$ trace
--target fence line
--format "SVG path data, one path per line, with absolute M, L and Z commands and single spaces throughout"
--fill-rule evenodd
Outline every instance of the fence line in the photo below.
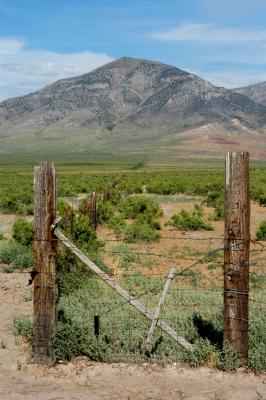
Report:
M 226 181 L 227 200 L 225 204 L 225 231 L 223 235 L 215 235 L 202 238 L 194 237 L 190 234 L 181 235 L 172 230 L 166 235 L 162 235 L 162 239 L 196 242 L 204 242 L 208 245 L 206 251 L 198 257 L 158 253 L 150 248 L 145 252 L 134 247 L 138 240 L 131 242 L 130 255 L 141 257 L 154 257 L 167 262 L 173 261 L 177 263 L 188 262 L 188 266 L 183 264 L 181 269 L 175 273 L 174 282 L 166 298 L 166 305 L 170 302 L 166 319 L 175 321 L 176 327 L 181 316 L 176 313 L 179 308 L 197 311 L 198 307 L 218 308 L 222 307 L 222 296 L 216 302 L 212 295 L 218 293 L 224 296 L 225 307 L 224 312 L 224 338 L 230 342 L 242 358 L 247 358 L 247 334 L 250 330 L 248 323 L 255 325 L 265 324 L 265 319 L 255 317 L 249 319 L 247 312 L 247 305 L 249 300 L 254 310 L 264 310 L 265 302 L 253 297 L 248 298 L 249 289 L 246 283 L 253 272 L 248 269 L 249 263 L 248 254 L 259 255 L 266 251 L 266 245 L 260 241 L 250 237 L 247 229 L 242 231 L 243 217 L 239 208 L 239 199 L 246 200 L 247 204 L 242 205 L 241 212 L 246 209 L 246 229 L 249 223 L 248 203 L 249 198 L 246 190 L 246 199 L 242 199 L 243 193 L 243 187 L 247 189 L 248 182 L 247 165 L 248 155 L 244 153 L 232 153 L 227 156 Z M 46 270 L 42 259 L 38 258 L 38 250 L 55 246 L 58 239 L 102 280 L 118 292 L 123 299 L 113 307 L 107 307 L 114 302 L 98 298 L 94 306 L 103 311 L 94 314 L 95 328 L 95 334 L 98 340 L 100 336 L 100 318 L 104 318 L 125 306 L 131 304 L 152 321 L 157 320 L 156 315 L 150 310 L 158 304 L 158 297 L 164 285 L 165 272 L 149 272 L 147 276 L 159 278 L 148 288 L 134 286 L 134 294 L 130 294 L 113 279 L 116 271 L 112 271 L 108 274 L 103 271 L 83 253 L 57 228 L 53 224 L 54 219 L 48 223 L 56 229 L 41 235 L 36 230 L 34 235 L 35 257 L 34 271 L 37 271 L 37 280 L 33 276 L 34 288 L 34 301 L 36 305 L 36 295 L 41 276 L 41 288 L 46 287 L 48 291 L 39 300 L 41 305 L 40 309 L 34 309 L 34 347 L 35 361 L 41 363 L 53 363 L 54 357 L 52 345 L 53 331 L 48 329 L 48 334 L 44 332 L 48 323 L 54 328 L 56 321 L 56 304 L 50 302 L 50 297 L 56 287 L 56 281 L 55 270 Z M 212 264 L 225 267 L 222 273 L 214 274 L 215 284 L 204 287 L 186 274 L 202 264 Z M 193 350 L 194 346 L 181 336 L 163 320 L 165 309 L 163 309 L 161 317 L 157 321 L 160 328 L 188 350 Z M 87 205 L 88 211 L 93 214 L 93 228 L 96 229 L 96 193 Z M 121 243 L 123 236 L 114 238 L 112 234 L 103 235 L 103 243 Z M 99 251 L 108 256 L 123 257 L 123 252 L 107 248 Z M 126 278 L 132 278 L 137 275 L 127 270 L 117 276 L 126 284 Z M 47 194 L 40 190 L 35 196 L 50 196 L 49 188 Z M 218 279 L 224 277 L 224 286 L 217 287 Z M 201 289 L 204 297 L 196 298 L 195 293 Z M 238 223 L 232 223 L 232 209 Z M 252 269 L 260 268 L 264 269 L 265 265 L 253 265 Z M 186 292 L 191 294 L 190 301 L 186 303 Z M 221 246 L 211 249 L 217 242 L 222 242 Z M 35 219 L 35 226 L 40 227 L 41 223 Z M 179 284 L 181 277 L 189 281 L 181 281 L 183 286 Z M 57 207 L 51 207 L 50 212 L 54 212 Z M 221 252 L 223 252 L 225 259 L 221 261 Z M 261 257 L 253 262 L 262 261 Z M 235 176 L 242 174 L 238 180 Z M 143 304 L 139 302 L 141 298 L 144 302 Z M 110 194 L 107 190 L 105 197 Z

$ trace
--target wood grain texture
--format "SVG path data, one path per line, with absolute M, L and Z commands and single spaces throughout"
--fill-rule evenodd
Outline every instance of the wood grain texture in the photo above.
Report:
M 248 307 L 249 285 L 249 258 L 250 236 L 250 205 L 249 182 L 249 154 L 245 152 L 239 153 L 228 153 L 226 157 L 225 220 L 225 228 L 224 232 L 225 236 L 224 267 L 224 343 L 229 342 L 244 360 L 248 358 Z
M 165 300 L 168 291 L 175 274 L 176 270 L 173 266 L 170 272 L 165 283 L 165 285 L 161 296 L 156 310 L 154 315 L 150 329 L 146 340 L 146 344 L 150 344 L 152 340 L 152 338 L 154 331 L 159 319 Z
M 53 341 L 57 317 L 57 292 L 55 272 L 55 259 L 57 244 L 57 240 L 51 228 L 52 225 L 56 218 L 56 173 L 53 163 L 49 162 L 42 162 L 40 166 L 35 167 L 34 186 L 34 225 L 35 229 L 34 236 L 34 270 L 36 273 L 34 280 L 34 308 L 33 331 L 33 350 L 35 363 L 49 365 L 54 364 L 55 360 L 53 345 Z

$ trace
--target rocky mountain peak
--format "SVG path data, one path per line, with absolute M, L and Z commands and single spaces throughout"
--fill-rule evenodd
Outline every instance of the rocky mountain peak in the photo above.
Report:
M 104 142 L 105 147 L 117 137 L 125 143 L 149 141 L 156 137 L 162 140 L 167 137 L 209 125 L 218 124 L 226 131 L 229 126 L 236 132 L 246 129 L 262 129 L 266 124 L 266 107 L 258 104 L 243 94 L 222 88 L 216 87 L 209 82 L 195 75 L 172 66 L 153 61 L 122 57 L 111 62 L 91 72 L 76 77 L 60 80 L 38 91 L 25 96 L 10 99 L 0 103 L 0 137 L 2 148 L 9 148 L 10 140 L 15 148 L 17 138 L 31 138 L 31 146 L 37 146 L 41 143 L 48 143 L 52 137 L 53 147 L 69 148 L 70 145 L 78 149 L 88 145 L 101 147 Z

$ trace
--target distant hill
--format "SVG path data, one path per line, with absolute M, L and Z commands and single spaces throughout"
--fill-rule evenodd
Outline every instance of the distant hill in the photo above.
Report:
M 246 96 L 259 104 L 266 106 L 266 82 L 261 82 L 263 83 L 259 83 L 247 86 L 234 89 L 235 92 L 242 94 Z
M 196 154 L 200 156 L 221 155 L 227 150 L 251 149 L 255 157 L 264 158 L 264 147 L 266 123 L 266 105 L 259 104 L 244 94 L 215 86 L 195 75 L 171 66 L 152 61 L 133 59 L 124 57 L 103 66 L 89 73 L 76 77 L 60 80 L 38 91 L 25 96 L 9 99 L 0 104 L 0 153 L 33 152 L 54 152 L 82 154 L 92 150 L 117 152 L 121 150 L 128 152 L 142 152 L 149 156 L 157 154 L 166 156 L 170 154 Z

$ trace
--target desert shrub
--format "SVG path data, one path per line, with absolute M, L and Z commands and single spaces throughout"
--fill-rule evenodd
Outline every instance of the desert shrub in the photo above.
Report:
M 4 234 L 0 232 L 0 241 L 4 240 L 5 239 Z
M 266 287 L 266 274 L 258 274 L 254 272 L 253 272 L 251 273 L 250 274 L 250 285 L 251 287 L 256 289 L 260 289 L 264 287 Z
M 92 229 L 89 217 L 84 215 L 78 215 L 80 216 L 76 216 L 75 227 L 75 229 L 73 233 L 74 239 L 81 244 L 85 245 L 96 240 L 96 234 L 94 230 Z
M 116 206 L 120 201 L 122 197 L 122 192 L 116 187 L 108 191 L 108 201 L 112 204 Z
M 196 287 L 203 279 L 203 275 L 201 271 L 187 270 L 188 271 L 184 271 L 182 274 L 183 277 L 188 278 L 189 281 Z
M 226 344 L 225 344 L 222 350 L 219 354 L 219 358 L 217 362 L 217 367 L 222 370 L 225 371 L 236 371 L 241 365 L 241 361 L 238 354 L 234 348 L 228 343 Z
M 68 234 L 72 234 L 74 227 L 74 212 L 72 207 L 67 203 L 61 200 L 61 201 L 58 202 L 58 206 L 57 206 L 59 214 L 61 217 L 60 223 L 60 227 Z
M 258 230 L 257 228 L 256 237 L 257 239 L 262 241 L 266 240 L 266 221 L 263 221 L 259 226 Z
M 261 193 L 258 197 L 257 201 L 258 200 L 260 205 L 265 206 L 266 204 L 266 195 L 265 193 Z
M 33 238 L 33 226 L 32 222 L 29 222 L 21 217 L 16 219 L 13 225 L 12 230 L 12 236 L 15 241 L 25 246 L 28 246 L 32 244 Z
M 214 207 L 217 200 L 218 199 L 222 197 L 222 193 L 223 193 L 222 189 L 219 187 L 213 187 L 209 190 L 208 190 L 205 196 L 203 201 L 207 206 L 211 206 Z
M 16 315 L 18 316 L 14 316 L 12 325 L 13 325 L 14 334 L 24 336 L 30 343 L 32 340 L 33 330 L 33 326 L 31 320 L 30 322 L 29 318 L 22 315 Z
M 250 324 L 249 343 L 249 347 L 248 364 L 249 368 L 257 374 L 261 373 L 266 371 L 266 345 L 265 347 L 266 339 L 266 333 L 265 329 L 262 329 L 262 324 Z
M 61 360 L 71 360 L 72 357 L 79 356 L 89 356 L 89 348 L 91 343 L 90 336 L 86 328 L 80 324 L 74 324 L 70 322 L 64 322 L 66 323 L 59 322 L 56 329 L 56 334 L 54 340 L 54 345 L 55 349 L 56 359 Z
M 72 235 L 75 242 L 83 249 L 94 259 L 97 255 L 99 249 L 104 245 L 101 241 L 97 239 L 97 235 L 91 226 L 91 222 L 89 217 L 81 214 L 82 215 L 75 216 L 74 230 Z
M 216 221 L 223 220 L 224 218 L 224 198 L 222 197 L 218 197 L 215 202 L 214 207 L 215 208 L 214 219 Z
M 162 215 L 162 211 L 159 205 L 147 196 L 130 196 L 120 199 L 116 209 L 116 206 L 109 200 L 100 202 L 98 205 L 98 221 L 109 228 L 114 230 L 117 235 L 119 235 L 123 233 L 127 240 L 131 241 L 136 239 L 136 235 L 141 240 L 147 240 L 148 235 L 152 238 L 148 241 L 154 241 L 155 238 L 158 238 L 158 235 L 154 234 L 153 230 L 159 230 L 161 227 L 157 218 Z M 126 225 L 125 218 L 135 219 L 137 221 L 132 225 Z M 140 228 L 141 224 L 143 224 L 140 234 L 137 235 L 137 229 Z
M 75 267 L 74 270 L 69 271 L 63 273 L 62 270 L 59 274 L 58 272 L 57 281 L 58 287 L 60 295 L 68 295 L 80 289 L 83 289 L 87 287 L 91 277 L 90 273 L 86 274 L 86 270 L 85 270 L 80 267 Z M 95 285 L 95 290 L 97 290 L 97 285 Z
M 3 212 L 12 213 L 17 213 L 19 209 L 19 202 L 17 197 L 13 195 L 10 195 L 6 194 L 6 195 L 1 197 L 0 202 L 0 207 Z
M 78 260 L 75 256 L 70 250 L 61 248 L 57 249 L 56 262 L 56 279 L 58 287 L 59 297 L 63 295 L 67 295 L 74 292 L 79 289 L 85 287 L 89 278 L 88 278 L 91 274 Z
M 161 230 L 161 225 L 159 221 L 154 217 L 151 214 L 147 213 L 143 213 L 145 214 L 141 214 L 136 218 L 135 222 L 136 220 L 140 225 L 141 223 L 149 225 L 152 229 L 157 230 Z
M 134 219 L 141 215 L 142 215 L 145 220 L 157 218 L 162 216 L 163 212 L 159 204 L 149 197 L 144 195 L 142 196 L 130 196 L 122 199 L 119 205 L 119 209 L 125 216 L 125 218 Z
M 214 352 L 214 348 L 213 347 L 208 339 L 197 338 L 195 341 L 194 345 L 195 347 L 195 351 L 193 352 L 188 351 L 183 354 L 182 358 L 182 362 L 188 363 L 190 367 L 195 368 L 200 366 L 204 364 L 211 356 Z
M 151 275 L 148 279 L 141 271 L 137 270 L 130 275 L 130 276 L 127 280 L 127 286 L 130 292 L 131 292 L 137 295 L 142 293 L 145 292 L 149 292 L 153 294 L 153 295 L 162 293 L 161 292 L 163 287 L 162 283 L 158 277 L 152 277 Z
M 14 193 L 13 189 L 11 192 L 8 192 L 4 194 L 4 195 L 0 197 L 0 210 L 5 213 L 9 213 L 21 215 L 32 215 L 33 213 L 32 196 L 31 191 L 27 192 L 22 191 L 16 192 L 16 188 Z
M 106 225 L 109 228 L 114 230 L 117 235 L 121 234 L 125 228 L 126 226 L 126 224 L 125 219 L 123 214 L 115 214 L 117 215 L 113 215 L 109 220 Z
M 213 230 L 213 226 L 209 223 L 203 220 L 202 213 L 202 211 L 195 208 L 195 210 L 191 213 L 184 209 L 183 209 L 177 214 L 173 214 L 171 218 L 167 221 L 165 225 L 173 226 L 174 227 L 178 229 L 185 230 L 206 230 L 210 231 Z
M 215 187 L 211 189 L 213 190 L 209 190 L 204 198 L 203 203 L 205 203 L 207 206 L 214 207 L 214 215 L 213 219 L 216 220 L 223 220 L 224 218 L 224 194 L 223 189 L 220 188 L 222 187 Z
M 140 241 L 147 242 L 147 243 L 159 241 L 160 237 L 160 235 L 157 230 L 151 227 L 147 222 L 137 219 L 133 222 L 133 223 L 127 226 L 124 232 L 124 237 L 125 241 L 129 242 L 136 242 Z
M 33 265 L 33 255 L 31 250 L 27 248 L 24 248 L 22 252 L 12 261 L 12 266 L 16 269 L 24 269 L 29 267 Z
M 109 222 L 111 218 L 113 218 L 115 214 L 115 209 L 113 205 L 110 201 L 102 201 L 98 203 L 97 214 L 98 222 L 101 224 L 105 224 Z
M 119 265 L 124 268 L 129 268 L 133 262 L 138 262 L 140 261 L 140 257 L 137 253 L 136 255 L 129 246 L 125 244 L 118 244 L 120 245 L 113 246 L 111 249 L 111 253 L 114 257 L 115 259 L 119 260 Z
M 11 264 L 14 268 L 19 269 L 23 269 L 28 267 L 32 265 L 33 261 L 33 258 L 32 249 L 27 246 L 24 246 L 19 243 L 14 242 L 10 241 L 9 243 L 6 243 L 0 246 L 0 261 L 4 263 Z

